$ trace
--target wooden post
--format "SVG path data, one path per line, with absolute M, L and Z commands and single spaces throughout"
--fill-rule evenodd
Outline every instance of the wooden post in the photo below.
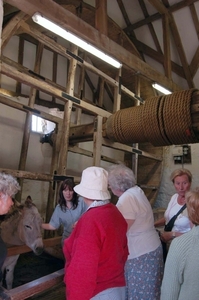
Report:
M 135 152 L 132 156 L 132 169 L 134 173 L 136 181 L 137 183 L 137 179 L 138 163 L 138 154 L 136 153 Z M 136 95 L 140 97 L 140 80 L 139 75 L 136 75 L 136 88 L 135 86 L 136 92 L 135 90 Z M 138 143 L 133 143 L 133 145 L 132 146 L 138 149 Z M 140 105 L 140 101 L 137 100 L 136 106 Z
M 93 139 L 93 165 L 96 166 L 100 166 L 101 155 L 102 141 L 102 129 L 103 117 L 99 116 L 97 116 L 95 121 L 95 125 Z
M 107 0 L 96 0 L 96 7 L 95 12 L 96 10 L 95 19 L 95 25 L 96 29 L 97 29 L 103 34 L 107 36 L 107 22 L 108 24 L 107 17 Z
M 27 111 L 24 129 L 24 131 L 22 143 L 20 158 L 19 163 L 19 167 L 18 165 L 19 170 L 25 170 L 27 158 L 28 148 L 30 136 L 31 128 L 32 117 L 32 113 L 28 112 Z M 40 69 L 42 56 L 43 50 L 44 45 L 40 43 L 38 45 L 36 59 L 35 63 L 34 72 L 39 73 L 40 73 Z M 36 92 L 36 90 L 35 88 L 31 88 L 30 91 L 29 102 L 29 106 L 32 108 L 34 108 Z M 21 187 L 21 189 L 19 193 L 17 193 L 16 198 L 19 202 L 21 201 L 21 197 L 23 185 L 23 179 L 19 179 L 19 183 Z
M 120 81 L 121 77 L 121 67 L 118 71 L 118 72 L 116 80 L 119 83 L 117 87 L 114 87 L 114 100 L 113 113 L 114 113 L 119 110 L 120 110 L 121 102 L 121 79 Z
M 65 103 L 64 116 L 62 127 L 62 134 L 60 152 L 59 162 L 58 173 L 60 175 L 66 175 L 67 161 L 69 138 L 70 124 L 72 109 L 72 105 L 73 107 L 72 101 L 68 100 L 66 104 Z M 77 64 L 77 60 L 73 57 L 70 61 L 69 68 L 67 85 L 66 92 L 72 96 L 74 96 L 74 88 L 75 76 Z M 78 49 L 76 46 L 72 46 L 72 52 L 76 55 L 77 55 Z

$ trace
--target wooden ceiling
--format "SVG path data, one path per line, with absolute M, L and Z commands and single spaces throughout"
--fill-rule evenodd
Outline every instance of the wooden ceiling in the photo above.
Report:
M 4 2 L 4 27 L 2 35 L 2 50 L 13 34 L 24 34 L 39 40 L 39 36 L 34 31 L 35 27 L 38 31 L 38 27 L 32 22 L 30 17 L 36 12 L 39 12 L 56 23 L 76 34 L 122 62 L 123 66 L 121 76 L 123 84 L 132 91 L 144 99 L 156 93 L 151 86 L 154 81 L 173 91 L 197 87 L 197 83 L 199 79 L 199 45 L 198 41 L 199 37 L 199 0 L 187 0 L 183 1 L 175 0 L 110 0 L 96 0 L 91 1 L 71 0 L 8 0 Z M 96 60 L 92 56 L 92 60 L 97 68 L 111 76 L 116 76 L 115 71 L 106 65 Z M 45 31 L 40 29 L 43 35 L 50 35 Z M 122 102 L 127 101 L 125 106 L 132 105 L 127 103 L 128 99 L 124 98 Z

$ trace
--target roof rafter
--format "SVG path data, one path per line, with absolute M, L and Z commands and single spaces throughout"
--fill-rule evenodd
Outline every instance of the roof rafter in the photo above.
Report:
M 151 67 L 136 56 L 132 54 L 121 46 L 106 36 L 102 34 L 90 25 L 79 18 L 53 1 L 52 0 L 48 0 L 48 10 L 46 10 L 46 0 L 7 0 L 6 2 L 23 11 L 31 16 L 35 13 L 39 12 L 43 14 L 54 22 L 60 25 L 64 28 L 76 34 L 87 41 L 90 42 L 100 49 L 106 52 L 114 57 L 123 63 L 124 67 L 140 72 L 141 75 L 151 80 L 151 81 L 155 81 L 171 90 L 175 91 L 181 89 L 174 82 Z

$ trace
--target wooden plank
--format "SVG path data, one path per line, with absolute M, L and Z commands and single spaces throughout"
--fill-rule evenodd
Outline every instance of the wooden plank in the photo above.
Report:
M 18 178 L 23 178 L 32 180 L 45 181 L 49 181 L 53 180 L 53 175 L 40 173 L 31 172 L 18 170 L 8 169 L 4 168 L 0 168 L 0 172 L 6 173 Z
M 153 159 L 158 161 L 162 161 L 162 158 L 155 156 L 152 155 L 144 151 L 137 149 L 133 147 L 128 146 L 117 142 L 113 142 L 107 139 L 103 138 L 102 139 L 102 145 L 116 149 L 123 151 L 124 151 L 128 152 L 133 153 L 134 150 L 136 154 L 138 151 L 138 154 L 148 158 Z
M 48 120 L 57 124 L 58 124 L 62 123 L 62 119 L 47 113 L 39 110 L 37 109 L 32 108 L 27 105 L 24 105 L 20 103 L 14 102 L 16 101 L 11 100 L 3 95 L 2 94 L 2 90 L 0 90 L 0 103 L 25 112 L 30 112 L 35 115 L 47 120 Z
M 68 149 L 68 151 L 75 153 L 76 153 L 87 156 L 92 158 L 93 156 L 93 151 L 89 151 L 84 149 L 82 149 L 76 146 L 69 146 Z M 117 160 L 113 158 L 108 157 L 103 154 L 103 150 L 102 148 L 101 156 L 101 160 L 104 161 L 112 163 L 118 163 L 118 160 Z
M 70 130 L 69 137 L 71 142 L 76 139 L 78 139 L 78 138 L 83 140 L 85 138 L 90 137 L 91 139 L 93 138 L 94 128 L 94 123 L 89 123 L 91 124 L 83 124 L 74 126 L 73 124 L 70 128 Z
M 108 25 L 107 8 L 107 0 L 96 0 L 95 7 L 95 28 L 100 31 L 101 34 L 107 35 L 108 30 L 107 23 Z
M 27 299 L 32 296 L 40 293 L 50 288 L 63 281 L 64 273 L 64 269 L 61 269 L 49 275 L 41 277 L 41 278 L 35 280 L 28 283 L 12 289 L 8 291 L 6 291 L 8 298 L 5 299 L 15 300 L 18 300 Z
M 21 246 L 16 246 L 8 247 L 7 250 L 7 256 L 10 256 L 25 253 L 33 251 L 28 246 L 24 245 Z M 44 248 L 47 247 L 53 247 L 53 246 L 61 244 L 61 241 L 62 237 L 56 237 L 52 238 L 46 239 L 43 240 Z
M 32 86 L 46 93 L 56 97 L 65 102 L 72 98 L 66 93 L 64 93 L 57 88 L 52 86 L 48 83 L 40 80 L 38 78 L 34 78 L 27 74 L 23 74 L 20 72 L 15 68 L 7 64 L 3 63 L 2 64 L 2 73 L 21 82 L 30 86 Z M 100 115 L 104 117 L 108 117 L 112 114 L 108 112 L 93 105 L 79 99 L 73 96 L 72 100 L 75 106 L 81 107 L 81 108 L 91 112 L 95 115 Z

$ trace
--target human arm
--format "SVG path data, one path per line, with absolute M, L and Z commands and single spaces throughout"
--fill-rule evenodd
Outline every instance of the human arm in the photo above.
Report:
M 165 218 L 164 217 L 154 222 L 154 226 L 156 227 L 160 227 L 165 225 Z
M 50 223 L 42 223 L 42 228 L 46 230 L 55 230 L 59 228 L 60 224 L 60 209 L 57 205 L 53 213 L 49 222 Z
M 167 242 L 174 239 L 174 238 L 179 236 L 183 234 L 183 233 L 178 232 L 174 231 L 168 231 L 170 232 L 163 231 L 161 232 L 160 233 L 160 238 L 163 242 Z
M 42 223 L 42 228 L 46 230 L 56 230 L 56 228 L 51 225 L 52 224 L 46 223 Z
M 135 221 L 136 220 L 130 219 L 125 219 L 127 223 L 128 227 L 127 226 L 127 231 L 128 231 Z

